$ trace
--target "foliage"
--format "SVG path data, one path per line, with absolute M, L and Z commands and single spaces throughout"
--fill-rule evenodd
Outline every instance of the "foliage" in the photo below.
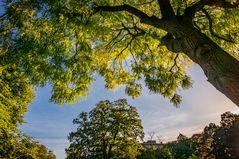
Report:
M 215 158 L 220 159 L 237 159 L 239 156 L 238 150 L 239 144 L 238 146 L 239 140 L 239 136 L 237 132 L 238 132 L 239 128 L 239 115 L 230 113 L 231 112 L 227 112 L 221 115 L 221 119 L 220 126 L 214 125 L 216 124 L 211 124 L 204 129 L 202 141 L 202 145 L 200 148 L 200 155 L 203 156 L 215 156 Z
M 22 158 L 27 159 L 54 159 L 55 157 L 53 153 L 47 150 L 45 146 L 38 143 L 31 138 L 23 134 L 18 128 L 19 124 L 22 124 L 24 120 L 24 113 L 27 112 L 27 108 L 34 96 L 31 84 L 29 83 L 27 78 L 24 74 L 19 71 L 15 64 L 2 66 L 0 62 L 0 115 L 0 158 L 7 159 L 18 159 Z
M 197 148 L 199 145 L 199 141 L 200 136 L 195 135 L 191 138 L 187 138 L 187 137 L 181 134 L 179 134 L 177 141 L 169 143 L 167 145 L 171 151 L 173 158 L 182 159 L 187 159 L 195 155 L 197 155 Z
M 201 139 L 201 134 L 194 134 L 191 138 L 187 138 L 187 137 L 181 134 L 180 133 L 176 141 L 174 141 L 163 144 L 163 147 L 159 149 L 152 147 L 145 148 L 143 152 L 138 156 L 137 155 L 137 159 L 175 159 L 197 159 L 198 157 L 198 149 Z
M 0 116 L 0 136 L 2 136 L 4 132 L 7 132 L 17 128 L 17 124 L 22 124 L 24 114 L 27 110 L 27 106 L 32 100 L 34 96 L 33 93 L 31 86 L 27 81 L 27 79 L 23 74 L 19 73 L 19 72 L 15 65 L 11 65 L 7 66 L 0 66 L 0 88 L 1 86 L 0 93 L 0 114 L 5 114 Z
M 173 159 L 173 157 L 172 153 L 170 149 L 166 144 L 160 151 L 160 158 L 165 159 Z
M 143 149 L 141 153 L 137 156 L 137 159 L 150 159 L 148 158 L 153 159 L 158 159 L 160 155 L 160 153 L 157 148 L 152 146 L 153 147 L 147 147 Z
M 167 145 L 168 144 L 164 145 L 161 149 L 158 149 L 154 147 L 150 147 L 144 148 L 144 149 L 137 157 L 137 159 L 160 159 L 158 158 L 163 159 L 173 159 L 173 157 L 172 153 Z
M 187 159 L 198 159 L 198 157 L 194 154 L 193 154 Z
M 43 145 L 38 143 L 38 142 L 31 138 L 23 134 L 19 131 L 9 134 L 8 132 L 3 135 L 0 136 L 0 158 L 5 159 L 50 159 L 54 159 L 56 158 L 54 154 L 50 151 Z
M 126 99 L 122 99 L 112 102 L 107 100 L 99 102 L 93 110 L 88 113 L 84 112 L 80 113 L 78 117 L 72 121 L 78 126 L 76 131 L 69 134 L 69 139 L 71 143 L 69 148 L 66 150 L 67 158 L 102 158 L 106 159 L 113 158 L 134 158 L 138 154 L 142 147 L 138 140 L 144 137 L 143 129 L 136 109 L 127 103 Z
M 97 6 L 129 4 L 139 9 L 149 15 L 153 15 L 156 17 L 162 17 L 158 4 L 156 0 L 146 2 L 141 0 L 137 1 L 129 0 L 125 1 L 121 0 L 116 1 L 110 0 L 86 0 L 82 1 L 72 0 L 67 1 L 61 0 L 57 1 L 45 0 L 7 0 L 2 2 L 5 9 L 5 13 L 1 17 L 0 33 L 1 37 L 0 62 L 1 67 L 14 65 L 18 70 L 17 74 L 24 74 L 29 82 L 35 86 L 44 86 L 48 81 L 52 86 L 52 95 L 51 100 L 57 103 L 74 102 L 80 98 L 86 96 L 95 74 L 101 75 L 105 80 L 105 87 L 109 89 L 114 89 L 119 85 L 124 85 L 126 89 L 126 93 L 134 98 L 140 95 L 142 87 L 140 81 L 144 80 L 146 85 L 152 93 L 159 93 L 168 98 L 176 105 L 180 104 L 181 98 L 178 94 L 179 90 L 191 87 L 191 80 L 186 74 L 185 70 L 190 62 L 185 55 L 180 53 L 176 54 L 169 51 L 160 43 L 162 37 L 166 34 L 163 30 L 141 23 L 139 18 L 126 12 L 116 12 L 112 13 L 96 11 Z M 225 9 L 207 6 L 207 10 L 213 20 L 213 26 L 214 32 L 218 32 L 231 39 L 238 42 L 238 25 L 235 25 L 238 20 L 239 9 Z M 233 55 L 237 57 L 237 50 L 238 46 L 216 37 L 211 34 L 207 16 L 202 12 L 198 12 L 193 20 L 195 25 L 216 42 Z M 171 2 L 174 10 L 179 15 L 183 13 L 188 6 L 194 4 L 195 0 L 176 0 Z

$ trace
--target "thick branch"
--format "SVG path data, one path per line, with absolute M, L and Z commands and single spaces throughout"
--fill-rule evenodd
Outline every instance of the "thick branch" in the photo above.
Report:
M 145 24 L 149 25 L 165 30 L 169 29 L 168 28 L 166 25 L 165 21 L 156 17 L 157 16 L 149 16 L 145 13 L 134 7 L 126 4 L 122 5 L 114 6 L 100 6 L 96 7 L 95 12 L 96 13 L 100 11 L 110 12 L 114 12 L 125 11 L 130 13 L 134 15 L 140 19 L 140 22 Z
M 161 13 L 163 17 L 163 18 L 167 19 L 171 18 L 175 16 L 174 12 L 169 0 L 158 0 L 159 8 L 160 6 Z
M 177 60 L 179 56 L 179 54 L 176 54 L 175 58 L 174 59 L 174 63 L 170 69 L 170 72 L 172 72 L 173 68 L 176 66 L 178 70 L 179 66 L 177 64 Z

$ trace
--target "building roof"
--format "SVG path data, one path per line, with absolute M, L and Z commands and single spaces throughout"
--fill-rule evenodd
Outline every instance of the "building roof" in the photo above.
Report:
M 158 147 L 158 148 L 163 146 L 163 143 L 157 143 L 156 140 L 148 140 L 147 142 L 143 142 L 142 145 L 146 147 L 153 146 Z

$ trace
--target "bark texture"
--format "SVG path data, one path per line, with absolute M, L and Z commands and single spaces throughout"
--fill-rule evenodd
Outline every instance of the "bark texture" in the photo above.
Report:
M 193 27 L 192 23 L 188 23 L 188 20 L 181 17 L 172 21 L 171 25 L 169 32 L 171 36 L 171 40 L 169 35 L 165 41 L 161 41 L 166 45 L 168 49 L 174 52 L 178 52 L 180 51 L 184 53 L 192 60 L 196 63 L 200 65 L 208 79 L 208 80 L 214 87 L 225 95 L 239 107 L 239 61 L 226 52 L 215 43 L 208 37 Z M 176 30 L 172 29 L 174 25 Z

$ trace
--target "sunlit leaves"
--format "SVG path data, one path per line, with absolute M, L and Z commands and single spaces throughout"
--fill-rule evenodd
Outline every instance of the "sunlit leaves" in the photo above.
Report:
M 179 106 L 179 105 L 181 102 L 181 96 L 177 94 L 174 94 L 172 98 L 171 97 L 170 102 L 172 102 L 175 106 Z
M 166 32 L 159 29 L 141 23 L 139 18 L 126 12 L 96 12 L 96 7 L 100 5 L 121 5 L 126 3 L 139 9 L 150 15 L 161 17 L 160 10 L 157 1 L 139 1 L 129 0 L 125 1 L 103 0 L 88 0 L 78 1 L 74 0 L 64 1 L 63 0 L 55 1 L 44 0 L 40 1 L 9 1 L 6 5 L 6 13 L 1 19 L 1 38 L 4 42 L 1 46 L 1 55 L 4 59 L 2 65 L 15 64 L 19 71 L 27 75 L 29 82 L 35 86 L 43 86 L 49 83 L 52 85 L 52 94 L 51 101 L 62 104 L 76 102 L 81 98 L 87 96 L 90 86 L 94 80 L 95 75 L 99 75 L 103 77 L 105 81 L 105 87 L 112 90 L 121 85 L 125 86 L 125 93 L 135 98 L 141 94 L 141 84 L 143 80 L 151 92 L 162 94 L 165 97 L 171 99 L 175 104 L 181 101 L 181 98 L 174 98 L 180 89 L 187 89 L 191 87 L 191 80 L 186 74 L 186 69 L 190 62 L 186 56 L 180 53 L 176 54 L 168 51 L 160 42 Z M 225 9 L 207 6 L 205 8 L 213 19 L 213 30 L 218 33 L 237 42 L 238 25 L 235 24 L 238 20 L 238 9 Z M 206 17 L 202 12 L 198 12 L 193 20 L 196 27 L 211 38 L 227 51 L 236 56 L 238 51 L 238 44 L 229 43 L 215 37 L 209 32 L 209 22 Z M 175 13 L 181 16 L 184 12 L 185 8 L 195 3 L 195 0 L 177 0 L 171 2 Z
M 141 84 L 136 83 L 132 82 L 130 82 L 126 85 L 125 92 L 125 93 L 133 98 L 139 97 L 141 94 L 142 87 Z
M 209 20 L 203 12 L 198 12 L 195 17 L 194 19 L 195 23 L 200 29 L 203 32 L 207 35 L 218 44 L 235 57 L 238 57 L 238 47 L 239 39 L 238 32 L 239 28 L 238 25 L 236 25 L 239 19 L 239 9 L 237 8 L 233 9 L 229 9 L 210 7 L 205 7 L 205 8 L 209 14 L 211 19 L 212 19 L 212 29 L 215 33 L 217 35 L 232 42 L 228 42 L 222 39 L 217 37 L 210 32 Z
M 114 102 L 107 101 L 100 101 L 89 113 L 83 112 L 79 114 L 78 118 L 74 119 L 72 122 L 78 126 L 76 132 L 70 132 L 69 139 L 71 143 L 70 147 L 66 150 L 68 158 L 80 157 L 93 158 L 106 158 L 107 156 L 110 158 L 134 158 L 139 152 L 142 148 L 142 145 L 137 141 L 143 138 L 144 135 L 142 126 L 136 108 L 129 105 L 125 99 L 121 99 Z
M 29 22 L 25 23 L 26 27 L 18 26 L 20 24 L 5 20 L 5 26 L 11 23 L 12 27 L 20 28 L 14 32 L 19 35 L 16 37 L 7 37 L 15 44 L 9 46 L 8 52 L 4 56 L 4 63 L 17 63 L 17 67 L 27 75 L 31 83 L 37 86 L 43 86 L 49 81 L 53 86 L 51 101 L 60 103 L 71 102 L 76 102 L 80 96 L 86 96 L 90 85 L 93 81 L 91 70 L 92 72 L 92 62 L 90 53 L 91 51 L 91 43 L 86 40 L 84 35 L 86 32 L 81 32 L 79 28 L 74 26 L 69 22 L 70 18 L 64 16 L 64 14 L 53 15 L 51 20 L 48 19 L 49 14 L 44 15 L 36 15 L 29 18 L 30 16 L 23 14 L 28 11 L 23 8 L 29 9 L 27 7 L 30 3 L 20 2 L 13 8 L 24 6 L 26 6 L 18 9 L 24 10 L 24 12 L 18 15 L 30 20 Z M 9 17 L 16 21 L 19 20 L 9 8 Z M 33 6 L 29 6 L 36 12 L 37 10 Z M 50 10 L 55 8 L 49 8 Z
M 5 134 L 0 136 L 0 158 L 18 159 L 25 158 L 44 159 L 54 159 L 56 158 L 54 154 L 50 151 L 43 145 L 34 140 L 34 139 L 23 134 L 19 131 L 15 131 L 13 134 L 13 132 L 9 133 L 5 133 Z
M 187 89 L 191 87 L 192 86 L 192 82 L 189 76 L 186 76 L 182 79 L 181 84 L 181 85 L 183 89 Z
M 17 126 L 17 124 L 22 123 L 24 114 L 27 110 L 28 105 L 32 100 L 34 96 L 33 93 L 31 86 L 24 75 L 19 73 L 17 68 L 13 65 L 11 66 L 0 66 L 1 69 L 0 74 L 0 88 L 1 86 L 0 95 L 0 110 L 2 115 L 0 117 L 0 136 L 1 136 L 3 132 L 1 131 L 7 131 L 14 130 Z
M 22 72 L 21 74 L 19 70 L 14 64 L 10 65 L 0 66 L 0 115 L 0 158 L 37 158 L 42 159 L 47 158 L 52 159 L 56 157 L 53 154 L 47 150 L 45 146 L 39 144 L 35 141 L 23 134 L 21 132 L 18 128 L 19 124 L 22 124 L 24 120 L 23 119 L 25 112 L 27 112 L 27 108 L 34 96 L 33 91 L 31 85 L 28 81 L 26 76 Z

